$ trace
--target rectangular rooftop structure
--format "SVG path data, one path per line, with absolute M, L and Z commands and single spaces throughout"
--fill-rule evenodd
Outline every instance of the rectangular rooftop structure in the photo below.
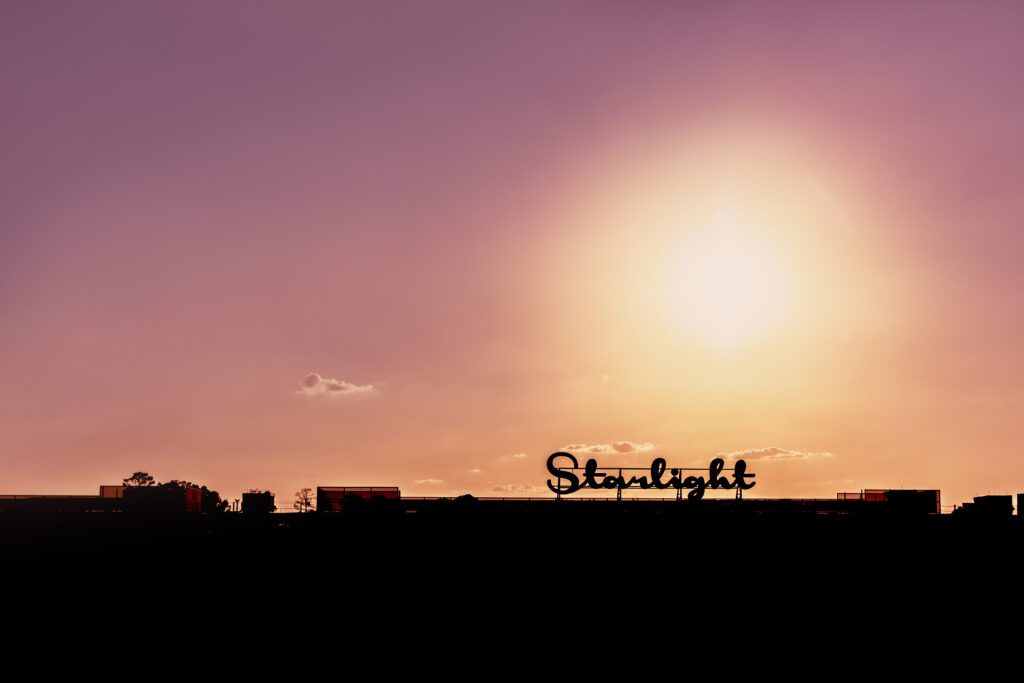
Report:
M 108 498 L 119 499 L 124 498 L 125 485 L 100 485 L 99 490 L 99 494 L 100 498 L 110 499 Z
M 939 490 L 897 489 L 866 489 L 859 492 L 841 492 L 836 495 L 839 500 L 851 500 L 869 502 L 885 503 L 895 511 L 934 514 L 941 514 L 941 494 Z

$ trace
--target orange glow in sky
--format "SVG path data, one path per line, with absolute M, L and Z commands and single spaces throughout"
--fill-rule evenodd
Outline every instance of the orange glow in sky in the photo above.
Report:
M 873 487 L 942 488 L 944 503 L 1024 489 L 1024 364 L 1022 149 L 1020 8 L 978 13 L 964 6 L 843 8 L 815 2 L 771 6 L 481 6 L 462 2 L 252 7 L 229 2 L 210 7 L 148 4 L 118 10 L 69 2 L 59 12 L 19 3 L 0 8 L 0 82 L 5 93 L 0 235 L 0 493 L 87 493 L 139 471 L 209 484 L 231 500 L 250 487 L 270 488 L 286 501 L 304 485 L 399 485 L 405 495 L 546 495 L 544 458 L 571 445 L 608 463 L 702 465 L 718 454 L 747 457 L 761 496 L 821 496 Z

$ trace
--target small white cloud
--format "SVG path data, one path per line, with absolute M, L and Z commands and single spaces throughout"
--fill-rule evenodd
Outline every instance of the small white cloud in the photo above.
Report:
M 503 465 L 507 465 L 510 463 L 516 463 L 524 461 L 528 458 L 527 453 L 523 452 L 507 454 L 493 459 L 492 463 Z
M 414 484 L 421 485 L 436 485 L 443 484 L 445 480 L 430 478 L 424 479 L 418 479 L 413 481 Z
M 316 373 L 310 373 L 302 379 L 295 393 L 306 395 L 324 395 L 337 396 L 371 392 L 373 389 L 373 385 L 358 385 L 342 380 L 323 377 Z
M 655 444 L 648 442 L 635 443 L 628 441 L 620 441 L 616 442 L 595 444 L 571 444 L 564 446 L 559 450 L 576 454 L 596 455 L 619 454 L 635 454 L 651 452 L 656 448 Z
M 815 452 L 783 449 L 776 447 L 767 447 L 765 448 L 751 449 L 717 454 L 717 457 L 733 460 L 742 459 L 771 461 L 778 460 L 805 460 L 822 457 L 834 457 L 832 452 Z
M 482 470 L 478 468 L 474 468 L 469 471 L 472 474 L 481 474 L 482 472 Z

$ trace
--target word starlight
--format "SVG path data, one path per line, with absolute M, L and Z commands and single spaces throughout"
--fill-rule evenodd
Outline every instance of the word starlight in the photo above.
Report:
M 707 489 L 746 490 L 755 486 L 756 482 L 750 481 L 757 475 L 746 472 L 746 462 L 741 459 L 736 461 L 731 469 L 726 470 L 723 458 L 714 458 L 707 469 L 707 477 L 683 474 L 695 468 L 668 468 L 665 458 L 656 458 L 651 462 L 649 473 L 639 477 L 622 475 L 622 470 L 635 470 L 640 468 L 609 468 L 618 471 L 618 475 L 600 472 L 596 459 L 590 458 L 581 469 L 576 457 L 566 452 L 554 452 L 547 459 L 547 470 L 557 481 L 547 480 L 547 487 L 558 496 L 571 494 L 583 488 L 603 490 L 621 490 L 636 487 L 643 489 L 661 489 L 690 490 L 686 497 L 691 500 L 700 500 Z M 558 458 L 568 458 L 569 464 L 560 465 L 555 463 Z M 723 471 L 731 472 L 731 477 L 721 475 Z M 664 481 L 666 470 L 671 477 Z

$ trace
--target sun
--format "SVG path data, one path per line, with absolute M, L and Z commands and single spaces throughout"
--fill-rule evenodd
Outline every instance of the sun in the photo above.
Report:
M 688 334 L 720 350 L 730 350 L 765 339 L 777 331 L 782 324 L 791 295 L 788 274 L 772 244 L 753 231 L 730 219 L 721 219 L 703 230 L 698 230 L 684 242 L 674 263 L 667 290 L 674 316 Z

